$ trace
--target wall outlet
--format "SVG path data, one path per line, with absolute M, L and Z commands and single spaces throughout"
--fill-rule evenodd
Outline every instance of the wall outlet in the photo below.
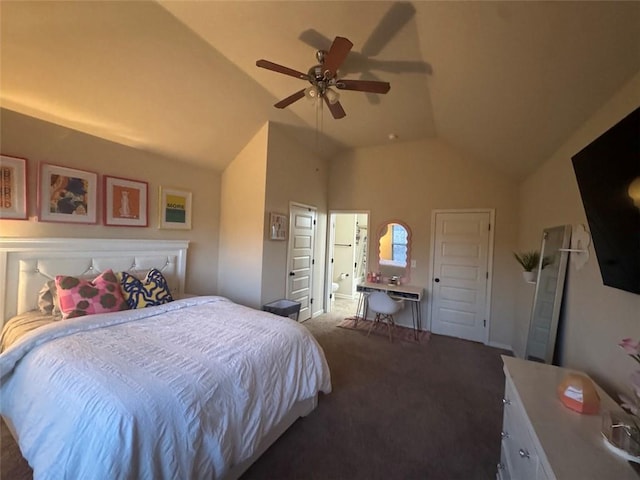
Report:
M 416 268 L 416 260 L 411 260 L 411 268 Z

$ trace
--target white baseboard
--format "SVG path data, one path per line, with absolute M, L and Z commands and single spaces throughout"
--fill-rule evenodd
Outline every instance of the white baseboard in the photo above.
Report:
M 490 341 L 488 344 L 488 346 L 496 348 L 498 348 L 506 350 L 513 352 L 512 346 L 511 345 L 503 344 L 499 342 L 494 342 Z
M 354 295 L 345 294 L 336 292 L 334 294 L 334 298 L 337 298 L 350 300 L 354 300 L 358 297 Z

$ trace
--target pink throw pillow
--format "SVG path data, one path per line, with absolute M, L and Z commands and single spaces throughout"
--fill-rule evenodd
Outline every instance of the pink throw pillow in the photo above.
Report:
M 56 276 L 55 280 L 60 308 L 64 319 L 93 314 L 125 310 L 129 308 L 122 294 L 119 282 L 113 271 L 108 269 L 92 281 L 70 276 Z

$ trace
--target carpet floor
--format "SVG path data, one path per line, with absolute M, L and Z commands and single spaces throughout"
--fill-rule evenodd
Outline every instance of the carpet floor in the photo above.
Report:
M 344 317 L 330 314 L 320 316 L 304 323 L 324 349 L 331 372 L 333 392 L 320 396 L 318 407 L 309 416 L 300 419 L 243 475 L 242 480 L 266 479 L 345 480 L 407 479 L 468 480 L 494 479 L 499 458 L 502 417 L 501 401 L 504 384 L 500 355 L 508 352 L 479 344 L 432 334 L 427 342 L 414 343 L 397 341 L 392 343 L 384 336 L 367 336 L 360 331 L 337 327 Z M 2 425 L 0 478 L 29 480 L 33 475 L 6 428 Z
M 367 336 L 374 335 L 383 337 L 389 339 L 389 328 L 386 322 L 375 322 L 371 320 L 356 319 L 356 317 L 351 317 L 341 320 L 337 325 L 337 327 L 358 331 Z M 414 329 L 402 326 L 396 325 L 391 328 L 391 341 L 425 344 L 429 339 L 430 333 L 426 331 L 420 331 L 416 332 Z
M 304 323 L 323 347 L 331 370 L 333 391 L 328 395 L 320 395 L 318 408 L 307 417 L 296 422 L 243 476 L 243 480 L 264 479 L 418 479 L 453 480 L 494 479 L 500 456 L 500 438 L 504 384 L 501 356 L 510 352 L 471 342 L 432 334 L 426 343 L 391 342 L 383 336 L 367 336 L 361 332 L 337 327 L 344 319 L 337 316 L 323 315 Z

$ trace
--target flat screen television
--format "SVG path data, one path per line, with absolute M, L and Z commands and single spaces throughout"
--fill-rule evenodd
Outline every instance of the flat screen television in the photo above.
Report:
M 640 106 L 571 158 L 589 226 L 599 267 L 604 285 L 640 294 Z

